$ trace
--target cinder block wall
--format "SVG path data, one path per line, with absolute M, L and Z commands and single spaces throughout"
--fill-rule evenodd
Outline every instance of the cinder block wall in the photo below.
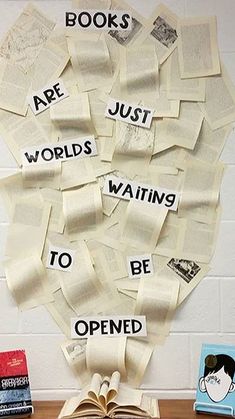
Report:
M 160 397 L 190 398 L 194 396 L 197 378 L 200 349 L 202 343 L 212 343 L 235 344 L 235 184 L 235 135 L 234 130 L 230 136 L 221 157 L 227 165 L 221 191 L 222 219 L 215 253 L 209 274 L 178 310 L 173 323 L 171 333 L 164 346 L 156 348 L 143 380 L 143 388 Z M 8 290 L 4 276 L 4 270 L 0 266 L 0 350 L 25 348 L 27 352 L 34 399 L 64 399 L 76 393 L 78 385 L 76 380 L 65 361 L 59 347 L 64 337 L 45 309 L 41 307 L 23 313 L 19 312 Z M 218 34 L 221 57 L 226 66 L 233 81 L 235 84 L 235 0 L 163 0 L 164 3 L 180 16 L 205 15 L 216 15 L 218 23 Z M 27 1 L 21 0 L 0 0 L 0 38 L 14 21 Z M 62 24 L 63 20 L 63 13 L 70 4 L 70 1 L 58 0 L 39 0 L 34 2 L 50 16 Z M 6 176 L 17 171 L 17 165 L 0 137 L 0 177 Z M 0 204 L 0 261 L 3 257 L 8 219 L 2 204 Z M 155 0 L 129 0 L 130 4 L 147 16 L 159 2 Z

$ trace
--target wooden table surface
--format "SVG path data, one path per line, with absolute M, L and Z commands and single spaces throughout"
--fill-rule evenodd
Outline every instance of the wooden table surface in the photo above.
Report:
M 200 419 L 218 419 L 218 416 L 212 415 L 206 415 L 204 414 L 200 416 L 193 411 L 193 400 L 160 400 L 159 403 L 161 419 L 191 419 L 195 418 Z M 56 419 L 62 407 L 63 403 L 62 401 L 43 401 L 41 402 L 34 402 L 35 413 L 31 419 Z

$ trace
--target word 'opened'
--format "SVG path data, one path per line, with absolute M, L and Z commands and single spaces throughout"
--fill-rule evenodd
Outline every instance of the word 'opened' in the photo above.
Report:
M 94 336 L 108 336 L 112 337 L 117 336 L 147 336 L 146 321 L 145 316 L 99 316 L 95 317 L 89 317 L 71 318 L 71 337 L 75 339 L 80 338 L 86 338 Z

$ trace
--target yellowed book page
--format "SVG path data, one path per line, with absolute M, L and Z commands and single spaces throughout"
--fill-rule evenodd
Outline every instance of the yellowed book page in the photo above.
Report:
M 20 310 L 25 310 L 53 301 L 53 296 L 49 292 L 45 282 L 46 278 L 46 272 L 39 256 L 34 253 L 28 253 L 28 257 L 25 257 L 26 252 L 19 258 L 11 259 L 5 262 L 5 268 L 7 283 L 10 290 Z
M 94 127 L 91 119 L 89 102 L 88 93 L 79 93 L 76 86 L 71 86 L 69 90 L 70 90 L 70 96 L 52 106 L 50 109 L 50 114 L 51 120 L 57 129 L 58 131 L 57 136 L 59 140 L 70 139 L 88 136 L 94 133 Z
M 128 384 L 138 388 L 140 385 L 151 356 L 155 346 L 151 343 L 145 341 L 132 338 L 127 338 L 126 351 L 126 360 L 127 380 Z
M 105 111 L 107 104 L 103 101 L 100 98 L 100 92 L 98 89 L 94 90 L 93 90 L 88 93 L 90 106 L 91 116 L 91 118 L 95 128 L 95 130 L 98 136 L 108 137 L 112 137 L 114 127 L 114 123 L 115 122 L 110 119 L 105 117 Z
M 156 107 L 156 100 L 159 95 L 159 81 L 158 62 L 154 44 L 148 42 L 147 43 L 126 49 L 122 48 L 120 50 L 120 94 L 122 99 L 126 99 L 130 103 L 135 102 L 139 103 L 140 99 L 142 104 L 147 107 L 154 108 Z
M 115 209 L 119 203 L 120 200 L 110 196 L 105 195 L 102 193 L 102 200 L 103 212 L 106 216 L 110 217 Z M 104 176 L 99 176 L 97 179 L 98 182 L 101 190 L 101 192 L 103 192 L 103 190 L 105 179 L 108 176 L 106 175 L 102 175 Z
M 207 163 L 208 165 L 217 163 L 225 144 L 227 138 L 231 132 L 232 128 L 231 124 L 225 126 L 214 130 L 211 129 L 207 121 L 204 119 L 194 150 L 185 150 L 180 151 L 181 155 L 178 157 L 181 162 L 180 167 L 184 169 L 187 162 L 191 161 L 195 161 Z
M 23 183 L 22 175 L 20 172 L 13 175 L 8 176 L 0 179 L 0 192 L 3 203 L 8 215 L 9 221 L 12 221 L 12 219 L 15 207 L 15 203 L 17 200 L 29 197 L 36 192 L 31 190 L 33 189 L 28 189 L 24 188 Z M 39 200 L 41 195 L 38 195 Z
M 160 152 L 175 145 L 189 149 L 194 149 L 201 127 L 203 119 L 203 115 L 197 103 L 195 102 L 181 102 L 179 117 L 178 119 L 174 118 L 165 118 L 161 121 L 156 121 L 156 139 L 153 154 Z
M 216 16 L 206 17 L 184 18 L 179 20 L 177 29 L 179 36 L 178 50 L 180 71 L 181 78 L 189 78 L 210 76 L 215 75 L 220 73 L 220 63 L 217 39 L 217 27 Z
M 83 9 L 101 9 L 99 10 L 105 9 L 110 7 L 111 3 L 111 1 L 109 0 L 72 0 L 72 5 L 74 8 Z
M 34 66 L 34 72 L 32 80 L 32 90 L 36 91 L 41 89 L 51 81 L 58 79 L 68 63 L 70 59 L 67 49 L 67 51 L 58 46 L 58 39 L 49 38 L 46 43 L 42 48 L 38 56 L 35 61 Z M 67 47 L 66 37 L 64 35 L 65 42 Z
M 150 204 L 135 201 L 131 200 L 128 205 L 126 213 L 124 217 L 122 229 L 122 237 L 121 241 L 127 245 L 137 248 L 141 248 L 143 251 L 150 252 L 155 248 L 159 236 L 165 219 L 168 211 L 165 207 L 161 207 L 157 208 Z
M 88 38 L 86 39 L 80 37 L 76 38 L 69 36 L 68 39 L 68 46 L 72 64 L 78 82 L 79 90 L 82 91 L 87 91 L 99 88 L 100 87 L 111 86 L 113 81 L 112 67 L 108 48 L 104 37 L 102 37 L 97 40 L 94 38 L 93 40 Z
M 25 74 L 18 66 L 2 58 L 0 60 L 0 108 L 8 111 L 13 112 L 19 115 L 25 116 L 27 111 L 28 105 L 27 97 L 29 92 L 30 87 L 31 79 L 29 74 Z
M 114 280 L 128 276 L 127 275 L 127 271 L 124 259 L 124 257 L 121 252 L 108 246 L 102 245 L 99 241 L 90 240 L 87 244 L 92 257 L 94 262 L 94 266 L 97 274 L 101 278 L 100 272 L 102 271 L 103 275 L 110 279 Z
M 176 48 L 169 58 L 168 72 L 167 85 L 167 95 L 168 99 L 174 99 L 192 101 L 205 101 L 205 87 L 206 83 L 204 78 L 183 79 L 180 77 L 180 73 L 178 57 L 178 52 Z
M 71 334 L 71 318 L 76 317 L 76 314 L 67 302 L 65 298 L 61 289 L 60 287 L 59 289 L 54 292 L 53 291 L 53 295 L 54 301 L 47 304 L 46 303 L 46 307 L 48 311 L 62 332 L 62 333 L 66 335 L 67 338 L 70 338 Z M 81 373 L 82 375 L 82 370 Z
M 161 271 L 159 273 L 148 279 L 141 278 L 136 303 L 135 314 L 145 315 L 147 322 L 147 333 L 148 331 L 147 340 L 157 343 L 161 337 L 165 337 L 169 334 L 171 323 L 177 303 L 179 290 L 179 281 L 176 279 L 173 280 L 163 275 L 162 276 Z
M 36 188 L 34 187 L 43 188 L 51 188 L 58 189 L 60 188 L 61 172 L 61 162 L 56 162 L 54 163 L 50 163 L 46 165 L 22 166 L 22 172 L 23 184 L 25 188 Z
M 37 119 L 29 109 L 26 118 L 7 111 L 0 110 L 0 132 L 2 136 L 10 151 L 16 160 L 19 165 L 21 165 L 21 149 L 26 147 L 35 145 L 39 144 L 48 143 L 48 139 L 46 133 L 39 123 L 38 118 Z
M 42 255 L 50 214 L 51 207 L 49 203 L 44 202 L 42 198 L 35 193 L 27 198 L 19 199 L 15 201 L 14 208 L 12 215 L 11 223 L 8 228 L 8 232 L 5 250 L 5 255 L 12 258 L 21 257 L 28 253 L 33 253 L 38 254 L 39 258 Z M 21 245 L 23 240 L 23 246 Z
M 180 259 L 174 258 L 170 258 L 172 259 L 167 259 L 165 266 L 160 270 L 159 275 L 169 278 L 177 278 L 180 284 L 177 306 L 179 306 L 200 282 L 206 275 L 210 269 L 209 265 L 196 262 L 192 260 Z
M 122 379 L 125 379 L 126 375 L 125 359 L 126 343 L 126 337 L 91 337 L 87 339 L 86 354 L 86 359 L 87 367 L 90 373 L 93 374 L 98 371 L 101 374 L 109 376 L 114 372 L 112 371 L 118 371 L 120 374 Z
M 7 33 L 0 46 L 0 55 L 13 62 L 27 72 L 34 62 L 39 53 L 40 50 L 46 41 L 54 27 L 55 23 L 50 20 L 43 14 L 30 2 L 24 9 L 13 25 Z
M 173 258 L 182 258 L 208 264 L 212 257 L 215 249 L 216 239 L 218 231 L 221 209 L 218 207 L 216 210 L 216 217 L 214 221 L 209 224 L 183 218 L 179 218 L 177 215 L 170 213 L 165 221 L 163 229 L 156 247 L 154 251 L 156 254 Z
M 55 190 L 47 188 L 41 188 L 40 192 L 44 200 L 50 204 L 51 206 L 50 218 L 49 220 L 48 231 L 52 232 L 63 233 L 65 224 L 63 210 L 63 201 L 62 192 L 60 191 Z
M 60 183 L 61 190 L 64 190 L 79 186 L 81 186 L 95 181 L 96 179 L 93 168 L 90 158 L 85 159 L 75 160 L 62 162 L 61 182 Z
M 77 340 L 67 340 L 61 344 L 61 348 L 66 360 L 73 371 L 75 375 L 79 380 L 80 384 L 83 386 L 89 381 L 90 375 L 87 369 L 86 360 L 86 345 L 87 341 L 84 339 L 79 339 Z
M 118 296 L 113 287 L 107 282 L 104 284 L 99 280 L 93 266 L 88 249 L 84 242 L 77 242 L 76 251 L 74 258 L 73 267 L 71 272 L 66 272 L 61 278 L 60 282 L 65 298 L 69 304 L 78 315 L 96 313 L 100 310 L 108 310 L 114 303 Z
M 116 121 L 116 133 L 115 148 L 112 160 L 111 166 L 113 170 L 118 170 L 122 171 L 130 176 L 140 173 L 146 172 L 153 152 L 155 128 L 155 124 L 153 122 L 151 128 L 147 129 L 118 121 Z
M 206 223 L 212 223 L 216 215 L 216 209 L 219 197 L 220 188 L 224 169 L 224 165 L 221 163 L 210 165 L 191 160 L 185 167 L 183 184 L 178 212 L 179 217 L 183 217 Z
M 112 0 L 111 10 L 127 10 L 131 12 L 132 18 L 132 25 L 130 30 L 121 31 L 115 30 L 110 30 L 107 34 L 111 37 L 116 41 L 118 45 L 120 45 L 124 47 L 128 47 L 134 44 L 139 42 L 139 40 L 142 35 L 147 23 L 145 19 L 140 15 L 132 8 L 131 8 L 130 4 L 124 1 L 120 1 Z
M 159 4 L 156 9 L 148 20 L 147 29 L 142 33 L 144 34 L 140 37 L 140 41 L 148 36 L 149 40 L 154 41 L 158 59 L 160 64 L 163 64 L 166 59 L 170 55 L 177 45 L 178 41 L 178 34 L 177 29 L 178 17 L 168 8 L 163 4 Z
M 173 169 L 177 168 L 178 161 L 184 159 L 181 157 L 182 149 L 177 146 L 173 146 L 173 147 L 167 149 L 153 155 L 150 163 L 150 170 L 152 170 L 151 168 L 158 168 L 156 169 L 163 167 L 173 168 Z
M 206 99 L 205 103 L 201 103 L 199 104 L 204 115 L 212 130 L 222 127 L 230 123 L 235 121 L 235 88 L 224 66 L 222 66 L 222 75 L 218 76 L 210 77 L 206 78 Z
M 67 231 L 71 240 L 81 239 L 86 236 L 87 238 L 87 233 L 96 231 L 102 222 L 103 218 L 102 205 L 102 201 L 100 189 L 97 184 L 90 184 L 92 185 L 87 185 L 79 189 L 68 191 L 63 192 L 63 206 L 66 224 Z

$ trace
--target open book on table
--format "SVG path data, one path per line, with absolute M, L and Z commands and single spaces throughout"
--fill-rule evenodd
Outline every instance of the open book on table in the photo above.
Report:
M 66 401 L 59 415 L 59 419 L 80 418 L 102 418 L 106 417 L 111 418 L 160 418 L 157 400 L 150 397 L 145 396 L 141 390 L 133 389 L 126 385 L 120 383 L 120 373 L 116 370 L 111 377 L 106 377 L 102 378 L 100 374 L 96 373 L 93 376 L 89 385 L 84 388 L 79 395 L 72 398 Z

